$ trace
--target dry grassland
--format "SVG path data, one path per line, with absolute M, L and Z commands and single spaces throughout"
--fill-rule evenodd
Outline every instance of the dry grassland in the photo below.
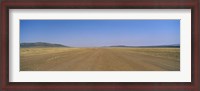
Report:
M 21 48 L 20 51 L 20 70 L 23 71 L 179 71 L 180 69 L 180 49 L 178 48 Z

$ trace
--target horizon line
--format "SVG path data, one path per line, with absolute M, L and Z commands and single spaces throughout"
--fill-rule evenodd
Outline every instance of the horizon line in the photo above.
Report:
M 113 45 L 109 45 L 95 46 L 77 46 L 80 47 L 114 47 L 117 46 L 115 47 L 120 46 L 124 47 L 122 46 L 129 47 L 139 47 L 152 46 L 168 46 L 179 45 L 180 47 L 180 43 L 173 43 L 169 44 L 165 44 L 151 45 L 129 45 L 121 44 Z M 45 42 L 22 42 L 19 44 L 24 43 L 43 43 L 54 44 L 58 44 L 68 47 L 66 46 L 71 47 L 78 47 L 76 46 L 72 46 L 59 43 Z

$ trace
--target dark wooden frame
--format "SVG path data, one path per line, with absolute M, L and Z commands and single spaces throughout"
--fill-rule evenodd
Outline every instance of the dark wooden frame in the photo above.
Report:
M 72 1 L 74 0 L 59 0 L 58 2 L 54 2 L 57 0 L 46 1 L 42 0 L 29 1 L 17 0 L 19 1 L 13 0 L 1 1 L 1 30 L 0 34 L 1 38 L 1 54 L 0 58 L 1 62 L 1 90 L 6 91 L 14 91 L 19 90 L 17 91 L 28 90 L 56 90 L 83 90 L 87 91 L 90 90 L 117 90 L 152 91 L 200 91 L 200 74 L 199 46 L 199 41 L 200 37 L 199 32 L 199 12 L 199 0 L 157 0 L 158 1 L 152 0 L 140 0 L 142 1 L 136 0 L 103 0 L 91 1 L 87 0 L 83 1 L 79 0 Z M 170 83 L 162 82 L 151 82 L 147 83 L 143 82 L 130 82 L 126 83 L 120 82 L 94 82 L 90 83 L 86 82 L 67 82 L 63 83 L 55 82 L 46 83 L 48 82 L 41 83 L 37 82 L 35 83 L 29 82 L 31 83 L 23 82 L 9 82 L 9 45 L 9 9 L 192 9 L 192 75 L 192 82 L 184 82 L 180 83 L 176 82 L 168 82 Z

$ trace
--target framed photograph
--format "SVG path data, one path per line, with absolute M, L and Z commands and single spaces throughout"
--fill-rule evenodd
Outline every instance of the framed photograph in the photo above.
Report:
M 166 0 L 162 1 L 145 0 L 141 1 L 91 1 L 73 1 L 71 0 L 54 2 L 56 1 L 11 1 L 1 1 L 1 54 L 1 74 L 2 90 L 8 91 L 23 90 L 61 90 L 116 90 L 147 91 L 200 91 L 199 60 L 199 5 L 198 0 L 193 0 L 178 1 L 180 0 L 170 1 Z

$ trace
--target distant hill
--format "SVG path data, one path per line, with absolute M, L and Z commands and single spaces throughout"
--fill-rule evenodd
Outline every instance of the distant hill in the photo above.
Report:
M 120 45 L 114 45 L 110 46 L 107 47 L 130 47 L 132 46 Z
M 55 44 L 42 42 L 37 42 L 33 43 L 20 43 L 20 47 L 25 48 L 26 48 L 29 47 L 27 48 L 32 47 L 70 47 L 68 46 L 67 46 L 59 44 Z
M 131 46 L 121 45 L 117 45 L 107 46 L 110 47 L 132 47 L 141 48 L 145 48 L 149 47 L 152 48 L 156 47 L 157 49 L 157 47 L 162 48 L 168 47 L 173 48 L 180 48 L 180 44 L 172 44 L 170 45 L 159 45 L 145 46 Z

